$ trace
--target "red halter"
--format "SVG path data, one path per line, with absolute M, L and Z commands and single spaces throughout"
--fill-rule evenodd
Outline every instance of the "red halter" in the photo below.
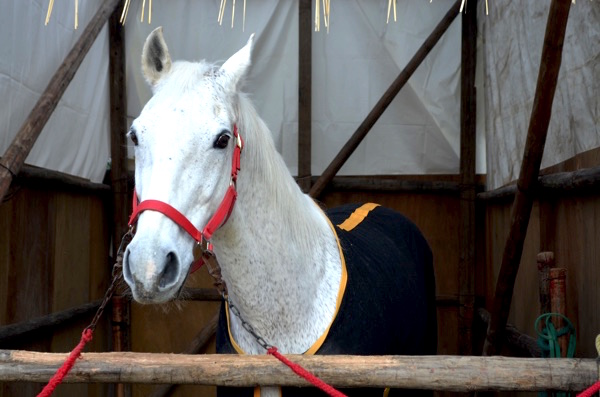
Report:
M 128 223 L 131 227 L 136 221 L 138 216 L 142 211 L 151 210 L 159 212 L 165 215 L 187 232 L 199 245 L 206 245 L 210 251 L 211 247 L 209 242 L 214 232 L 224 224 L 225 224 L 232 212 L 237 197 L 236 186 L 237 175 L 240 169 L 240 157 L 243 146 L 243 141 L 238 132 L 237 125 L 234 125 L 233 133 L 235 140 L 235 146 L 232 161 L 232 166 L 230 178 L 230 184 L 219 207 L 201 232 L 180 212 L 169 204 L 162 201 L 149 199 L 138 203 L 137 193 L 134 188 L 133 197 L 133 210 Z M 200 256 L 192 265 L 191 272 L 198 270 L 204 264 Z

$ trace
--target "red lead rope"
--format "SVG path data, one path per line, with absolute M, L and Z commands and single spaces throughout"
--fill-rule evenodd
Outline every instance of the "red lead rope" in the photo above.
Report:
M 277 347 L 272 347 L 267 350 L 268 354 L 272 355 L 286 365 L 295 373 L 326 393 L 330 396 L 335 397 L 346 397 L 346 395 L 337 390 L 313 374 L 308 371 L 298 364 L 294 363 L 278 352 Z
M 36 397 L 49 397 L 54 391 L 57 386 L 61 383 L 73 366 L 88 342 L 92 340 L 93 330 L 87 327 L 83 332 L 79 343 L 71 352 L 66 360 L 53 376 L 48 383 Z
M 598 381 L 587 389 L 582 392 L 579 394 L 577 394 L 577 397 L 591 397 L 597 393 L 599 390 L 600 392 L 600 381 Z

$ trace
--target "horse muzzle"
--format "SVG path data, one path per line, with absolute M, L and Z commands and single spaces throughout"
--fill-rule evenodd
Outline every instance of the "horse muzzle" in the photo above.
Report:
M 186 273 L 182 272 L 182 263 L 175 250 L 160 244 L 150 244 L 138 241 L 134 238 L 125 251 L 123 262 L 123 275 L 132 292 L 134 298 L 137 302 L 145 304 L 166 302 L 176 297 L 186 277 Z

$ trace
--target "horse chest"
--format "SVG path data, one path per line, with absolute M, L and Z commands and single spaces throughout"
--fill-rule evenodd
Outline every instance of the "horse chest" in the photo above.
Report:
M 327 336 L 316 350 L 316 354 L 347 354 L 370 355 L 397 354 L 435 354 L 436 344 L 436 325 L 433 301 L 434 285 L 431 253 L 426 242 L 412 223 L 397 213 L 383 208 L 371 208 L 364 217 L 344 230 L 345 221 L 359 210 L 359 206 L 347 206 L 327 211 L 331 221 L 335 226 L 344 256 L 347 273 L 347 284 L 337 315 L 328 331 Z M 218 329 L 217 348 L 219 353 L 235 353 L 223 307 Z M 284 396 L 294 395 L 294 389 L 284 389 Z

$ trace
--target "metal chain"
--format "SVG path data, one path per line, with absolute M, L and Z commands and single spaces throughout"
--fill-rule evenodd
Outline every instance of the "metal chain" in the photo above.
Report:
M 209 274 L 214 280 L 213 284 L 219 293 L 223 296 L 227 296 L 227 289 L 226 284 L 222 278 L 221 268 L 213 251 L 209 247 L 209 243 L 205 243 L 200 246 L 201 248 L 201 255 L 203 260 L 206 265 Z
M 210 275 L 214 280 L 214 284 L 224 301 L 226 301 L 229 307 L 229 311 L 235 315 L 241 322 L 243 328 L 254 337 L 257 343 L 267 351 L 273 347 L 261 336 L 257 332 L 251 324 L 243 318 L 238 308 L 231 300 L 228 295 L 226 285 L 221 274 L 221 269 L 214 252 L 207 247 L 203 247 L 202 252 L 202 256 L 207 266 L 208 271 Z M 117 258 L 112 270 L 112 280 L 110 285 L 105 293 L 103 300 L 90 324 L 85 328 L 93 331 L 96 327 L 104 311 L 106 306 L 111 299 L 118 281 L 122 278 L 123 251 L 134 237 L 134 230 L 132 226 L 122 238 L 117 254 Z
M 253 326 L 242 317 L 240 312 L 238 308 L 234 305 L 228 295 L 222 293 L 223 300 L 226 300 L 229 307 L 229 311 L 235 315 L 240 320 L 242 325 L 244 329 L 254 337 L 257 343 L 267 351 L 275 346 L 268 344 L 265 339 L 256 332 Z
M 85 329 L 94 331 L 100 319 L 104 312 L 106 306 L 111 299 L 117 286 L 118 281 L 121 281 L 122 275 L 123 251 L 133 238 L 134 234 L 133 227 L 130 227 L 127 233 L 123 236 L 117 252 L 117 258 L 112 270 L 111 276 L 112 280 L 110 285 L 106 291 L 102 302 L 99 307 L 90 324 Z
M 259 335 L 251 324 L 243 318 L 238 308 L 233 303 L 229 297 L 225 283 L 222 278 L 221 269 L 214 252 L 208 248 L 208 244 L 202 245 L 202 257 L 207 267 L 208 273 L 214 280 L 214 284 L 224 301 L 227 302 L 230 312 L 236 316 L 241 322 L 243 328 L 254 337 L 257 343 L 267 351 L 275 346 L 270 345 L 263 337 Z

